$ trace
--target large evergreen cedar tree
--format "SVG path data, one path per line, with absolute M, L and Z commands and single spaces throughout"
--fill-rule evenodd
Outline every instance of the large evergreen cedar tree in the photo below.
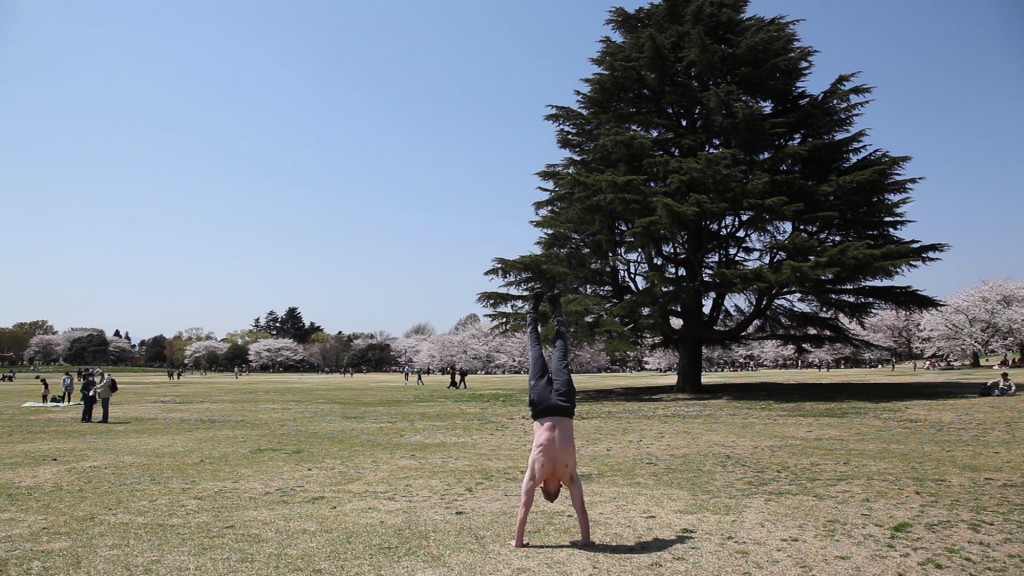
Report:
M 631 11 L 614 8 L 606 22 L 616 37 L 603 37 L 593 62 L 597 70 L 576 93 L 577 107 L 553 106 L 547 119 L 557 127 L 557 143 L 569 156 L 539 172 L 546 197 L 535 203 L 539 251 L 513 259 L 497 258 L 487 275 L 500 279 L 502 291 L 480 293 L 477 301 L 494 311 L 489 316 L 507 330 L 521 325 L 527 294 L 537 288 L 561 287 L 582 337 L 600 335 L 612 342 L 650 340 L 679 353 L 677 389 L 700 392 L 703 346 L 763 338 L 802 345 L 857 341 L 843 318 L 856 324 L 881 309 L 924 310 L 939 303 L 915 288 L 889 283 L 904 272 L 937 259 L 946 246 L 900 238 L 910 191 L 917 179 L 902 175 L 909 158 L 868 146 L 865 131 L 854 126 L 872 90 L 855 82 L 856 74 L 842 74 L 818 94 L 805 87 L 815 50 L 800 44 L 794 20 L 748 15 L 745 0 L 667 0 Z

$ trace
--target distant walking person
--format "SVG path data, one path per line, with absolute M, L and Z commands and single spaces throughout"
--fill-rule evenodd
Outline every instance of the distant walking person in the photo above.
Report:
M 423 369 L 419 367 L 416 371 L 417 377 L 416 384 L 419 385 L 426 385 L 424 384 L 423 375 Z
M 448 387 L 449 389 L 452 388 L 458 389 L 458 384 L 456 380 L 457 372 L 454 365 L 449 368 L 450 379 L 450 383 Z
M 463 388 L 467 388 L 466 379 L 469 373 L 465 367 L 462 367 L 459 371 L 459 377 L 458 384 L 456 388 L 462 387 Z

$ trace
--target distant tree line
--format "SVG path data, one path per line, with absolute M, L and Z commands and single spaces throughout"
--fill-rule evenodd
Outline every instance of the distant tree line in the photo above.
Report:
M 406 366 L 441 371 L 457 366 L 476 372 L 505 373 L 526 371 L 528 361 L 521 333 L 504 331 L 473 313 L 465 316 L 446 332 L 440 334 L 428 323 L 416 324 L 399 337 L 385 332 L 327 334 L 317 323 L 306 323 L 298 309 L 293 307 L 275 321 L 276 314 L 270 311 L 248 329 L 232 332 L 220 338 L 198 326 L 168 336 L 161 334 L 133 343 L 130 335 L 117 329 L 108 337 L 102 328 L 76 326 L 59 333 L 48 320 L 23 321 L 0 329 L 0 362 L 6 365 L 108 365 L 162 367 L 190 367 L 203 370 L 232 370 L 237 367 L 265 370 L 381 371 Z M 924 313 L 885 309 L 862 322 L 849 322 L 848 329 L 857 336 L 860 345 L 797 345 L 753 339 L 724 346 L 706 346 L 704 353 L 704 371 L 739 366 L 781 367 L 822 363 L 857 366 L 927 358 L 941 358 L 979 367 L 984 357 L 1024 356 L 1024 281 L 983 281 L 942 302 L 942 307 Z M 619 341 L 574 333 L 573 368 L 581 372 L 627 369 L 675 370 L 678 355 L 653 341 L 627 346 Z M 256 331 L 271 326 L 276 333 Z

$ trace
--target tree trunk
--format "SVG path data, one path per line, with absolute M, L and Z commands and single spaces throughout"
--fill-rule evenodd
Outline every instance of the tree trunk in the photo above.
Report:
M 976 368 L 981 366 L 979 353 L 976 351 L 972 351 L 970 358 L 970 366 Z
M 678 348 L 679 358 L 677 373 L 676 392 L 698 393 L 702 392 L 702 360 L 703 354 L 702 343 L 699 339 L 691 337 L 684 337 L 683 342 Z

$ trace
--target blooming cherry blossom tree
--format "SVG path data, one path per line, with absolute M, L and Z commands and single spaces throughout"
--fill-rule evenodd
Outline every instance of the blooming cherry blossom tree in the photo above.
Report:
M 49 364 L 59 360 L 65 347 L 65 343 L 61 336 L 55 335 L 39 335 L 32 337 L 26 350 L 24 356 L 26 362 L 33 360 L 40 363 Z
M 863 328 L 856 330 L 860 335 L 872 343 L 887 350 L 896 358 L 912 359 L 918 355 L 918 349 L 923 340 L 921 323 L 924 315 L 918 312 L 909 312 L 889 309 L 881 311 L 873 317 L 865 321 Z
M 944 307 L 927 313 L 922 320 L 922 328 L 937 352 L 970 357 L 971 366 L 980 366 L 980 355 L 996 352 L 1006 353 L 1015 350 L 1024 354 L 1024 282 L 1018 281 L 1003 280 L 999 281 L 986 281 L 958 293 L 946 301 Z
M 227 350 L 230 345 L 229 343 L 213 340 L 202 340 L 189 344 L 185 349 L 185 359 L 188 364 L 201 369 L 215 368 L 218 365 L 221 355 Z
M 123 364 L 133 357 L 135 352 L 130 341 L 119 337 L 112 337 L 108 339 L 108 352 L 111 363 L 116 364 Z
M 292 365 L 298 364 L 306 357 L 303 348 L 291 339 L 273 338 L 256 341 L 249 346 L 249 358 L 252 364 L 258 367 L 269 367 L 273 370 Z

